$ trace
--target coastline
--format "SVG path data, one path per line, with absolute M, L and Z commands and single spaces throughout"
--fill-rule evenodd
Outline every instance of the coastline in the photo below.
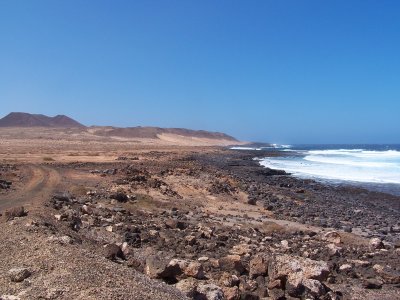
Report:
M 42 284 L 44 279 L 53 288 L 65 291 L 63 295 L 70 298 L 78 298 L 83 295 L 90 299 L 132 299 L 132 291 L 136 290 L 137 298 L 147 298 L 151 291 L 157 291 L 161 297 L 153 299 L 185 299 L 195 291 L 200 294 L 212 287 L 215 292 L 225 295 L 223 299 L 239 299 L 244 296 L 253 299 L 281 299 L 285 297 L 320 299 L 394 299 L 400 296 L 397 286 L 400 282 L 399 242 L 400 230 L 399 217 L 400 197 L 353 187 L 333 187 L 310 180 L 301 180 L 277 170 L 266 169 L 254 161 L 255 151 L 235 151 L 220 147 L 164 147 L 152 146 L 145 149 L 138 147 L 129 151 L 113 149 L 102 154 L 104 160 L 72 161 L 59 160 L 32 164 L 18 163 L 2 166 L 2 174 L 10 174 L 11 189 L 5 189 L 0 196 L 3 201 L 16 195 L 26 195 L 18 200 L 28 208 L 28 215 L 1 223 L 0 250 L 4 255 L 0 258 L 3 274 L 16 265 L 23 264 L 32 269 L 31 286 L 18 285 L 10 289 L 7 276 L 0 277 L 0 295 L 25 292 L 33 298 L 45 295 L 49 291 Z M 311 271 L 310 266 L 319 266 L 325 271 L 319 276 L 311 279 L 289 268 L 280 278 L 274 270 L 284 270 L 293 260 Z M 110 276 L 122 287 L 131 285 L 136 288 L 120 289 L 106 288 L 92 297 L 87 297 L 93 287 L 103 287 Z M 80 271 L 67 280 L 59 281 L 66 267 L 74 271 L 79 265 Z M 11 243 L 17 233 L 18 238 L 28 240 L 22 251 Z M 40 269 L 44 257 L 52 263 L 51 271 Z M 110 256 L 108 250 L 111 246 L 120 250 L 119 255 L 124 259 Z M 58 247 L 62 250 L 62 257 L 73 257 L 59 266 Z M 83 279 L 96 273 L 96 281 L 89 283 Z M 275 152 L 256 151 L 257 155 L 279 155 Z M 66 149 L 53 157 L 69 156 Z M 146 291 L 138 288 L 142 283 L 146 285 Z
M 252 158 L 257 157 L 281 156 L 280 152 L 262 151 L 242 151 L 234 153 L 234 157 L 231 153 L 225 166 L 220 168 L 226 168 L 236 176 L 251 185 L 257 184 L 265 185 L 253 191 L 249 191 L 249 197 L 256 199 L 265 207 L 270 209 L 277 216 L 301 223 L 344 230 L 349 230 L 350 225 L 346 225 L 351 219 L 357 232 L 364 232 L 363 236 L 386 236 L 381 233 L 385 227 L 395 226 L 400 215 L 400 196 L 382 192 L 375 191 L 348 183 L 331 184 L 311 179 L 301 179 L 286 173 L 285 171 L 266 168 Z M 327 218 L 312 218 L 318 210 L 329 214 Z M 283 196 L 286 201 L 284 207 L 278 203 Z M 361 210 L 355 219 L 351 210 Z M 375 226 L 376 218 L 387 220 Z M 292 210 L 291 214 L 285 213 L 285 209 Z M 282 194 L 279 198 L 274 193 Z M 232 161 L 238 162 L 237 166 Z M 295 203 L 305 204 L 300 206 Z

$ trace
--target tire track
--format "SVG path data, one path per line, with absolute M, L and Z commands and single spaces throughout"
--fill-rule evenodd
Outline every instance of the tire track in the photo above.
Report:
M 61 177 L 57 170 L 51 167 L 47 166 L 30 165 L 26 167 L 29 168 L 30 178 L 23 188 L 1 199 L 0 200 L 0 211 L 8 209 L 15 206 L 20 206 L 22 205 L 28 208 L 32 208 L 36 207 L 51 196 L 61 181 Z

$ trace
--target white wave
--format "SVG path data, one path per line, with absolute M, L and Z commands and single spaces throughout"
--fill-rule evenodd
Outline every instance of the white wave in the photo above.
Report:
M 238 146 L 236 147 L 232 147 L 229 149 L 234 150 L 262 150 L 261 148 L 245 147 Z
M 309 154 L 320 155 L 345 155 L 358 157 L 362 158 L 377 157 L 399 157 L 400 159 L 400 151 L 392 150 L 381 151 L 377 151 L 358 149 L 340 149 L 336 150 L 312 150 L 308 151 Z
M 304 160 L 315 162 L 328 164 L 343 165 L 355 166 L 362 167 L 369 167 L 382 168 L 395 167 L 399 166 L 395 163 L 389 162 L 385 162 L 363 161 L 357 161 L 350 159 L 352 158 L 344 157 L 345 158 L 336 157 L 320 156 L 314 155 L 311 155 L 304 157 Z
M 285 145 L 275 144 L 271 144 L 271 146 L 255 147 L 236 146 L 229 148 L 232 150 L 255 150 L 272 149 L 287 149 L 293 147 L 290 145 Z
M 313 178 L 319 178 L 341 180 L 361 182 L 382 183 L 389 183 L 400 184 L 400 152 L 395 150 L 379 151 L 374 151 L 359 149 L 341 149 L 337 150 L 321 150 L 303 151 L 304 156 L 266 158 L 260 161 L 261 165 L 274 169 L 281 169 L 300 177 Z
M 271 144 L 273 148 L 290 148 L 293 146 L 291 145 L 278 144 L 274 143 L 275 144 Z

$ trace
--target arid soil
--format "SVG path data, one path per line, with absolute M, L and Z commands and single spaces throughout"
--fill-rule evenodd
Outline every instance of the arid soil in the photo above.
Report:
M 187 145 L 175 146 L 165 143 L 107 141 L 91 137 L 84 141 L 80 138 L 66 140 L 59 137 L 52 140 L 48 135 L 41 140 L 36 137 L 24 144 L 24 138 L 3 138 L 0 145 L 0 299 L 400 299 L 400 248 L 399 197 L 348 187 L 334 187 L 296 179 L 281 172 L 262 168 L 253 159 L 254 153 L 228 150 L 224 148 Z

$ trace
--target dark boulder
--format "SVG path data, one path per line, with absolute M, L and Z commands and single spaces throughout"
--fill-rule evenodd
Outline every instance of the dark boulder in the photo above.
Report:
M 110 196 L 111 199 L 114 199 L 118 201 L 119 202 L 126 202 L 130 199 L 129 198 L 125 193 L 121 192 L 115 192 L 117 193 L 112 193 Z
M 122 250 L 118 245 L 114 244 L 110 244 L 106 246 L 104 250 L 104 255 L 107 259 L 115 261 L 116 260 L 119 258 L 121 259 L 125 259 L 125 256 Z
M 21 206 L 19 207 L 15 207 L 10 209 L 6 211 L 4 215 L 5 215 L 6 221 L 8 221 L 12 220 L 17 217 L 22 217 L 27 215 L 27 213 L 24 208 L 25 207 Z

